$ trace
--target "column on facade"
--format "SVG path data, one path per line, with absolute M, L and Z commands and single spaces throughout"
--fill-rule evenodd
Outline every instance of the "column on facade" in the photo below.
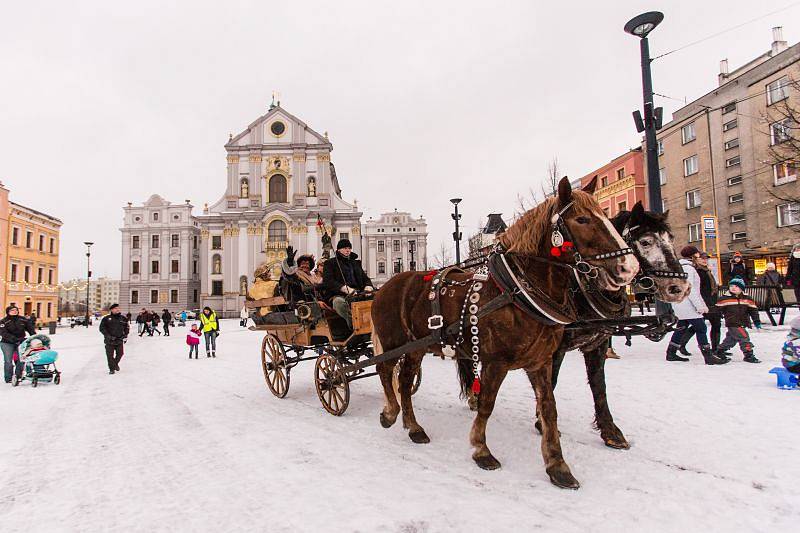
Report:
M 211 271 L 210 266 L 210 235 L 208 230 L 204 228 L 201 232 L 199 243 L 199 268 L 200 290 L 201 295 L 207 296 L 210 295 L 211 289 L 209 280 Z

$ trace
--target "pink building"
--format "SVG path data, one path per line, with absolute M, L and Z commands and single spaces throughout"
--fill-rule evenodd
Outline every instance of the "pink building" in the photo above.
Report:
M 607 216 L 612 217 L 621 211 L 630 210 L 637 201 L 641 201 L 647 209 L 646 192 L 646 185 L 643 154 L 641 148 L 635 148 L 616 158 L 605 165 L 581 178 L 581 186 L 585 186 L 594 178 L 598 179 L 594 195 Z

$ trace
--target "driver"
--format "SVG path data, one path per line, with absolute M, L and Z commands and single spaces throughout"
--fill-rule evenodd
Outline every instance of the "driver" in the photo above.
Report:
M 342 239 L 338 242 L 335 255 L 325 263 L 322 287 L 327 300 L 338 315 L 345 319 L 348 325 L 352 330 L 352 317 L 350 307 L 346 297 L 359 291 L 374 292 L 373 283 L 363 270 L 361 263 L 356 254 L 352 252 L 352 243 L 347 239 Z

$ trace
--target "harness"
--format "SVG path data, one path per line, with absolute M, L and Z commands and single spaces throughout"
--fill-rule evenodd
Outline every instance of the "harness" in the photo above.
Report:
M 640 269 L 635 278 L 633 283 L 645 290 L 651 292 L 655 292 L 655 282 L 654 278 L 688 279 L 688 274 L 682 271 L 668 271 L 655 269 L 643 258 L 639 259 L 640 265 Z M 633 239 L 632 232 L 639 228 L 638 225 L 630 227 L 626 222 L 621 234 L 626 243 L 631 246 Z

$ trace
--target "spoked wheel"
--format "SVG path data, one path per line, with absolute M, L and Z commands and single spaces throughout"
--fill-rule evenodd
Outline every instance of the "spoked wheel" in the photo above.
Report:
M 342 371 L 343 367 L 342 363 L 334 356 L 329 354 L 323 354 L 316 360 L 315 369 L 315 383 L 318 396 L 324 408 L 330 413 L 336 416 L 341 416 L 346 410 L 349 404 L 350 392 L 349 387 L 349 383 L 346 376 Z
M 289 370 L 286 365 L 286 352 L 281 342 L 272 334 L 267 334 L 264 338 L 261 349 L 262 367 L 266 383 L 271 392 L 278 398 L 284 398 L 288 392 L 290 381 Z
M 57 373 L 54 378 L 54 383 L 57 385 L 61 383 L 61 374 L 59 373 Z
M 422 378 L 422 367 L 420 366 L 414 378 L 412 385 L 411 394 L 414 395 L 419 389 L 421 384 Z M 396 393 L 399 397 L 399 379 L 400 365 L 396 364 L 393 370 L 393 387 Z

